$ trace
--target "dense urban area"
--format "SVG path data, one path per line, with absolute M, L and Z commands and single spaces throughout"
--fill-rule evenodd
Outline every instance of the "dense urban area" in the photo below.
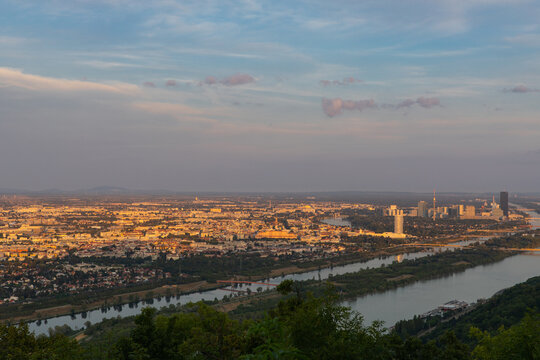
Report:
M 41 198 L 4 196 L 0 210 L 0 304 L 29 301 L 58 294 L 72 294 L 104 288 L 118 288 L 153 282 L 164 282 L 172 278 L 186 282 L 204 277 L 204 258 L 228 258 L 234 255 L 247 258 L 242 270 L 249 270 L 250 261 L 259 260 L 267 266 L 319 260 L 340 255 L 366 253 L 437 236 L 467 234 L 476 231 L 523 225 L 523 215 L 512 213 L 505 217 L 501 208 L 493 199 L 491 203 L 477 199 L 462 203 L 428 209 L 426 201 L 420 201 L 417 206 L 403 207 L 334 201 L 267 199 L 260 197 L 237 198 L 233 197 L 177 200 L 155 198 L 141 202 L 118 198 Z M 357 226 L 346 228 L 323 222 L 323 219 L 348 218 Z M 230 270 L 222 269 L 218 276 L 231 275 Z M 171 269 L 170 260 L 176 260 L 179 265 Z M 201 264 L 189 267 L 200 258 Z M 170 266 L 154 266 L 160 262 Z
M 123 306 L 139 310 L 158 301 L 196 292 L 220 289 L 230 294 L 198 305 L 197 312 L 226 311 L 235 321 L 261 318 L 283 307 L 323 306 L 315 300 L 330 296 L 336 307 L 335 299 L 353 299 L 373 293 L 383 292 L 415 282 L 458 273 L 477 266 L 498 262 L 520 252 L 537 249 L 540 238 L 530 224 L 531 216 L 527 211 L 539 210 L 539 201 L 524 197 L 508 199 L 508 192 L 497 194 L 385 195 L 371 194 L 349 199 L 347 194 L 321 195 L 284 194 L 161 196 L 137 195 L 3 195 L 0 199 L 0 318 L 8 324 L 21 322 L 19 330 L 24 332 L 24 321 L 47 327 L 47 320 L 55 316 L 87 317 L 87 312 L 96 309 L 121 311 Z M 72 336 L 91 350 L 95 358 L 130 358 L 138 351 L 133 339 L 131 345 L 117 345 L 111 351 L 104 343 L 113 330 L 116 341 L 136 330 L 145 315 L 151 323 L 156 313 L 144 311 L 134 322 L 132 317 L 92 324 L 88 320 L 79 331 L 66 325 L 49 328 L 50 336 Z M 467 316 L 486 304 L 485 298 L 471 304 L 453 298 L 409 320 L 405 318 L 387 330 L 380 328 L 381 336 L 386 330 L 405 341 L 412 336 L 425 336 L 431 339 L 449 322 Z M 326 282 L 321 280 L 320 269 L 389 257 L 395 260 L 379 268 L 361 268 L 357 271 L 331 275 Z M 317 270 L 320 278 L 301 281 L 283 280 L 277 292 L 272 290 L 270 278 Z M 165 316 L 194 311 L 178 302 L 158 311 Z M 407 259 L 407 255 L 438 249 L 431 256 Z M 246 284 L 259 284 L 258 288 L 242 287 Z M 242 354 L 233 352 L 227 358 L 233 358 Z M 459 341 L 468 341 L 461 333 Z M 328 285 L 335 295 L 328 295 Z

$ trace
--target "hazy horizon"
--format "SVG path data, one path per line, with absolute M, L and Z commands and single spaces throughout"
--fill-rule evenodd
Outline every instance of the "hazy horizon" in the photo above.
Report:
M 420 195 L 431 201 L 433 194 L 433 190 L 429 191 L 409 191 L 387 190 L 325 190 L 303 191 L 238 191 L 188 190 L 188 191 L 165 189 L 145 189 L 129 188 L 117 186 L 105 186 L 107 185 L 89 188 L 63 189 L 54 188 L 42 189 L 0 188 L 0 195 L 64 195 L 68 196 L 75 195 L 92 195 L 147 196 L 162 196 L 166 195 L 193 196 L 232 196 L 237 195 L 256 196 L 260 195 L 277 196 L 295 195 L 302 196 L 320 196 L 323 198 L 326 196 L 340 196 L 349 194 L 354 195 L 385 195 L 392 196 L 393 194 L 404 195 Z M 508 191 L 505 189 L 495 190 L 491 190 L 466 192 L 462 191 L 436 191 L 436 196 L 440 197 L 461 195 L 466 196 L 494 196 L 498 197 L 501 191 Z M 509 192 L 510 196 L 524 196 L 540 194 L 540 192 L 528 191 L 522 192 Z

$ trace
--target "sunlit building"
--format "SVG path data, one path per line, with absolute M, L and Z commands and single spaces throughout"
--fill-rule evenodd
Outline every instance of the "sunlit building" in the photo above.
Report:
M 428 205 L 426 201 L 420 201 L 418 204 L 418 211 L 417 216 L 422 217 L 427 217 L 428 215 Z
M 400 214 L 394 216 L 394 233 L 399 234 L 403 234 L 403 230 L 404 218 L 402 214 Z

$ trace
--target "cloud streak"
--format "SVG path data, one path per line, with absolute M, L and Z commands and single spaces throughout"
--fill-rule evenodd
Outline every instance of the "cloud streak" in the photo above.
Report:
M 521 94 L 525 93 L 540 92 L 540 89 L 532 88 L 528 87 L 524 85 L 518 85 L 516 86 L 508 89 L 504 89 L 503 92 L 512 93 L 521 93 Z
M 332 98 L 334 99 L 323 98 L 321 102 L 323 111 L 328 117 L 333 117 L 339 115 L 345 110 L 355 110 L 362 111 L 366 109 L 378 109 L 379 107 L 373 99 L 365 100 L 359 100 L 355 101 L 351 100 L 344 100 L 340 98 Z M 415 105 L 428 109 L 431 108 L 441 106 L 439 99 L 434 97 L 430 98 L 424 97 L 420 97 L 415 100 L 411 99 L 407 99 L 396 105 L 394 104 L 382 104 L 380 107 L 384 109 L 396 109 L 409 108 Z
M 424 108 L 430 108 L 438 106 L 440 106 L 440 100 L 437 98 L 432 98 L 420 97 L 415 100 L 408 99 L 404 101 L 397 105 L 397 109 L 405 107 L 410 107 L 416 104 Z
M 252 76 L 245 73 L 238 73 L 227 77 L 220 80 L 213 76 L 207 76 L 204 81 L 203 81 L 198 84 L 203 85 L 214 85 L 219 84 L 227 86 L 235 86 L 247 84 L 255 82 L 257 80 Z
M 365 100 L 359 100 L 355 101 L 351 100 L 344 100 L 340 98 L 332 98 L 334 99 L 323 98 L 321 102 L 323 111 L 327 116 L 332 117 L 341 114 L 343 110 L 356 110 L 361 111 L 367 109 L 374 108 L 378 108 L 373 99 Z
M 140 89 L 133 84 L 121 83 L 116 83 L 106 84 L 88 81 L 53 78 L 23 73 L 21 70 L 9 68 L 0 68 L 0 87 L 16 87 L 36 91 L 94 91 L 127 94 L 136 92 Z
M 416 105 L 427 109 L 441 106 L 439 98 L 435 97 L 419 97 L 416 99 L 406 99 L 397 104 L 382 104 L 381 107 L 387 109 L 395 109 L 397 110 L 405 108 L 410 108 Z
M 318 83 L 324 87 L 335 86 L 343 86 L 350 85 L 363 82 L 362 80 L 352 77 L 347 77 L 342 80 L 322 80 Z

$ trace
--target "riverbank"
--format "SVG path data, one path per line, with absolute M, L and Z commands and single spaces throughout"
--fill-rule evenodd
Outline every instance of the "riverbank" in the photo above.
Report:
M 395 332 L 404 339 L 410 336 L 424 337 L 426 341 L 436 339 L 449 330 L 453 330 L 458 339 L 466 343 L 474 343 L 474 339 L 469 336 L 469 330 L 472 325 L 484 331 L 492 332 L 503 326 L 507 328 L 520 321 L 527 312 L 540 309 L 540 276 L 535 276 L 525 281 L 499 291 L 491 297 L 482 301 L 474 303 L 463 311 L 447 316 L 418 317 L 398 322 L 394 328 Z
M 124 293 L 102 299 L 81 306 L 71 305 L 39 309 L 31 314 L 18 315 L 11 313 L 10 322 L 25 321 L 30 322 L 35 320 L 56 319 L 53 323 L 49 322 L 41 327 L 40 331 L 46 328 L 64 324 L 60 321 L 60 317 L 70 324 L 76 323 L 78 329 L 86 320 L 86 313 L 99 312 L 100 307 L 104 314 L 90 317 L 94 323 L 105 317 L 110 307 L 119 307 L 118 311 L 111 311 L 119 316 L 130 316 L 140 310 L 134 309 L 123 311 L 121 306 L 137 304 L 141 300 L 151 300 L 148 304 L 158 308 L 181 302 L 185 303 L 191 301 L 222 299 L 225 292 L 216 290 L 224 287 L 220 284 L 202 281 L 196 283 L 162 286 L 141 291 Z M 339 274 L 357 271 L 362 264 L 371 267 L 378 267 L 385 263 L 387 265 L 391 264 L 393 260 L 371 262 L 381 257 L 396 256 L 395 260 L 400 261 L 406 258 L 414 258 L 429 254 L 421 250 L 431 246 L 415 247 L 404 245 L 381 249 L 377 252 L 368 254 L 364 252 L 344 255 L 337 258 L 326 259 L 324 263 L 320 261 L 311 263 L 318 265 L 299 264 L 295 266 L 289 266 L 273 269 L 270 273 L 270 277 L 274 276 L 272 282 L 279 282 L 285 277 L 295 274 L 294 278 L 298 280 L 309 280 L 317 277 L 321 278 L 321 271 L 324 277 L 337 270 Z M 263 281 L 269 277 L 246 276 L 236 276 L 233 280 L 242 280 Z M 412 281 L 410 276 L 399 277 L 405 274 L 398 274 L 393 278 Z M 250 288 L 252 292 L 258 291 L 258 285 Z M 166 301 L 161 301 L 160 298 L 171 299 Z M 474 238 L 467 241 L 474 242 Z M 73 320 L 68 320 L 70 315 Z M 406 256 L 402 254 L 411 254 Z
M 347 300 L 376 292 L 383 292 L 423 280 L 438 278 L 465 271 L 466 269 L 497 262 L 517 253 L 492 250 L 481 247 L 481 248 L 447 251 L 412 261 L 405 260 L 401 263 L 395 263 L 380 269 L 368 269 L 355 273 L 334 276 L 331 280 Z
M 122 292 L 80 305 L 67 303 L 62 305 L 34 310 L 31 314 L 17 314 L 17 310 L 15 307 L 9 312 L 10 316 L 1 320 L 0 321 L 16 323 L 23 321 L 30 321 L 43 320 L 61 316 L 77 314 L 102 308 L 111 306 L 126 305 L 134 301 L 139 301 L 154 297 L 160 297 L 182 295 L 187 295 L 197 292 L 213 290 L 225 287 L 221 284 L 213 283 L 204 280 L 195 282 L 183 284 L 163 285 L 142 290 L 132 291 L 127 287 L 126 292 Z M 354 263 L 363 262 L 382 257 L 394 256 L 406 253 L 412 253 L 421 251 L 423 249 L 411 247 L 403 247 L 399 249 L 395 248 L 383 249 L 377 252 L 369 254 L 362 253 L 354 254 L 346 254 L 336 258 L 326 259 L 316 265 L 308 266 L 289 266 L 277 268 L 270 271 L 270 277 L 276 277 L 294 274 L 300 274 Z M 245 275 L 237 276 L 233 279 L 223 279 L 226 280 L 239 280 L 264 281 L 268 277 L 256 277 Z M 70 300 L 66 298 L 66 303 Z
M 112 296 L 83 305 L 77 305 L 69 304 L 36 310 L 30 315 L 13 316 L 7 319 L 1 321 L 8 322 L 33 321 L 34 320 L 47 319 L 59 316 L 74 314 L 99 309 L 104 306 L 123 305 L 130 303 L 125 298 L 134 298 L 138 301 L 146 299 L 149 292 L 154 296 L 173 296 L 176 294 L 208 290 L 218 286 L 215 284 L 210 284 L 204 280 L 198 282 L 176 285 L 167 285 L 151 288 L 147 290 L 128 292 Z
M 423 313 L 429 309 L 456 297 L 456 292 L 466 297 L 468 302 L 474 302 L 480 298 L 489 297 L 506 286 L 511 286 L 516 281 L 524 281 L 523 276 L 535 276 L 540 270 L 536 255 L 522 252 L 499 251 L 490 247 L 500 240 L 490 240 L 487 245 L 453 252 L 446 252 L 423 258 L 396 263 L 377 269 L 366 269 L 354 273 L 334 276 L 329 279 L 345 299 L 345 303 L 364 315 L 367 321 L 382 320 L 391 325 L 399 320 Z M 259 299 L 252 304 L 242 304 L 236 313 L 247 317 L 257 311 L 272 308 L 275 304 L 265 303 Z M 317 295 L 323 293 L 326 285 L 312 280 L 301 286 Z M 528 238 L 534 242 L 523 246 L 538 246 L 537 239 Z M 507 239 L 511 244 L 518 235 Z
M 492 268 L 496 269 L 497 265 L 503 263 L 508 259 L 515 259 L 511 263 L 511 268 L 515 269 L 519 258 L 528 257 L 520 254 L 513 257 L 510 253 L 483 249 L 469 250 L 462 251 L 469 255 L 461 254 L 462 250 L 451 252 L 450 251 L 430 256 L 402 262 L 383 267 L 359 270 L 362 278 L 374 278 L 379 281 L 371 283 L 369 291 L 364 292 L 367 298 L 381 296 L 393 298 L 393 292 L 397 289 L 408 289 L 419 283 L 426 285 L 433 281 L 437 283 L 442 279 L 451 279 L 457 274 L 463 274 L 471 270 Z M 229 298 L 215 303 L 209 300 L 213 307 L 220 311 L 228 312 L 233 319 L 248 319 L 259 318 L 267 311 L 276 307 L 283 296 L 273 291 Z M 133 317 L 118 320 L 112 319 L 106 320 L 105 324 L 99 323 L 91 326 L 89 333 L 95 334 L 95 329 L 103 329 L 98 332 L 111 331 L 110 326 L 117 324 L 123 329 L 133 327 Z M 303 292 L 310 291 L 316 294 L 324 292 L 327 286 L 325 281 L 308 280 L 298 283 Z M 351 306 L 362 314 L 368 323 L 374 320 L 380 319 L 384 312 L 373 312 L 374 308 L 356 308 L 345 301 L 345 306 Z M 182 311 L 184 303 L 178 303 L 177 305 L 163 308 L 159 314 L 170 315 Z M 341 291 L 339 276 L 335 276 L 329 279 L 336 287 L 338 294 L 348 296 Z M 400 269 L 410 274 L 395 281 L 389 281 Z M 381 289 L 378 285 L 390 282 L 396 286 L 389 290 Z M 402 309 L 400 319 L 412 317 L 414 314 Z M 443 262 L 444 266 L 448 271 L 444 271 L 431 265 Z M 457 261 L 456 258 L 467 259 L 466 263 Z M 418 313 L 424 312 L 432 306 L 423 308 Z M 411 271 L 417 268 L 422 274 Z M 438 305 L 441 300 L 435 300 Z M 472 284 L 473 288 L 479 284 Z M 386 323 L 393 326 L 392 322 Z M 431 271 L 428 275 L 426 270 Z M 500 285 L 505 286 L 503 281 Z M 393 267 L 393 271 L 388 270 Z

